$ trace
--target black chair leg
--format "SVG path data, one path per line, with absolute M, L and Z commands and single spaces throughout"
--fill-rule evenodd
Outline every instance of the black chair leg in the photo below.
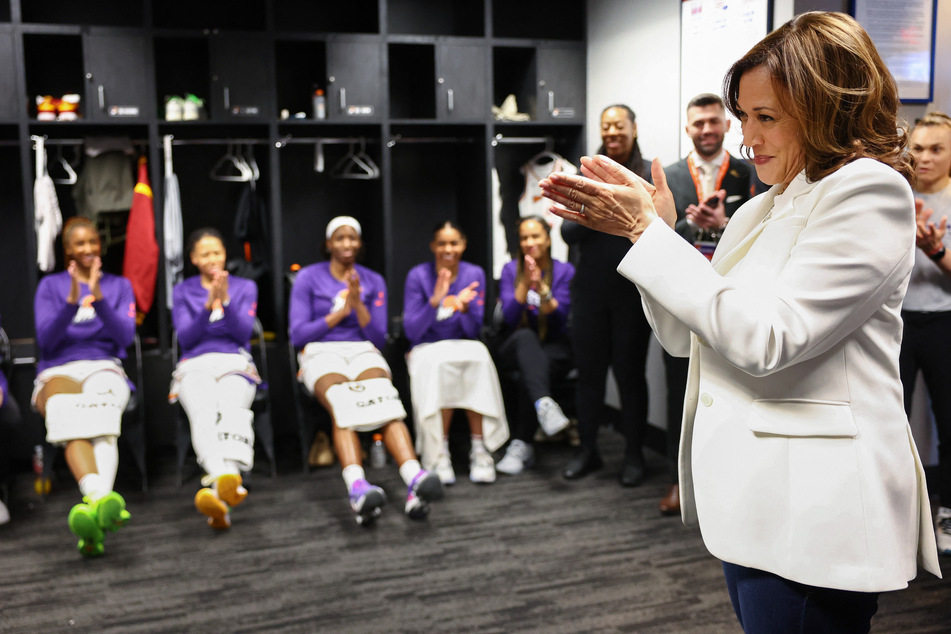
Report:
M 255 413 L 254 422 L 255 438 L 260 441 L 269 462 L 270 470 L 270 476 L 274 479 L 277 475 L 273 429 L 269 410 Z

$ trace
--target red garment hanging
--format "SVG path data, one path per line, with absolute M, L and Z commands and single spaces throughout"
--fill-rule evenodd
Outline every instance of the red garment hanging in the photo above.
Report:
M 138 160 L 138 175 L 127 225 L 125 250 L 123 265 L 123 275 L 132 283 L 137 309 L 137 323 L 141 323 L 153 305 L 158 265 L 159 248 L 155 236 L 155 223 L 153 205 L 153 196 L 148 176 L 147 163 L 145 156 L 140 156 Z

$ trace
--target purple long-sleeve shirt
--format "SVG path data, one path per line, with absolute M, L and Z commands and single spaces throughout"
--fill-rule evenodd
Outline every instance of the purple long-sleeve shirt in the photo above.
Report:
M 100 281 L 102 300 L 95 301 L 86 284 L 80 284 L 80 300 L 75 306 L 65 302 L 70 290 L 71 278 L 67 271 L 46 276 L 40 280 L 35 296 L 34 309 L 37 342 L 40 354 L 37 371 L 79 360 L 102 360 L 126 357 L 126 349 L 133 341 L 135 330 L 135 302 L 131 284 L 126 278 L 104 273 Z
M 558 303 L 557 309 L 547 315 L 547 339 L 556 339 L 566 335 L 567 322 L 570 306 L 570 285 L 575 273 L 574 268 L 570 263 L 553 260 L 552 278 L 549 284 L 553 297 Z M 499 289 L 503 315 L 506 325 L 513 330 L 520 325 L 523 314 L 527 315 L 528 325 L 537 332 L 539 311 L 538 306 L 518 303 L 515 296 L 517 269 L 517 260 L 512 260 L 505 264 L 502 271 Z
M 331 274 L 329 262 L 321 262 L 302 268 L 297 274 L 292 288 L 289 309 L 289 328 L 291 340 L 295 348 L 301 349 L 309 342 L 347 341 L 351 342 L 370 341 L 379 349 L 384 348 L 387 331 L 387 304 L 385 280 L 381 275 L 359 264 L 353 265 L 360 279 L 361 299 L 369 311 L 371 318 L 368 324 L 361 328 L 355 310 L 331 329 L 324 318 L 341 307 L 346 300 L 348 284 L 338 280 Z
M 461 260 L 456 278 L 439 308 L 433 308 L 429 301 L 437 281 L 437 271 L 434 262 L 422 263 L 412 268 L 407 275 L 405 286 L 403 323 L 404 331 L 412 346 L 420 344 L 453 339 L 478 339 L 483 323 L 486 277 L 482 267 Z M 460 312 L 451 308 L 457 294 L 473 282 L 478 282 L 478 296 L 471 301 L 467 312 Z
M 173 302 L 172 319 L 182 350 L 182 360 L 208 353 L 236 353 L 242 348 L 250 353 L 250 343 L 257 306 L 257 286 L 253 281 L 235 276 L 228 276 L 229 303 L 218 315 L 204 307 L 209 293 L 201 284 L 201 276 L 193 276 L 176 285 L 173 290 Z

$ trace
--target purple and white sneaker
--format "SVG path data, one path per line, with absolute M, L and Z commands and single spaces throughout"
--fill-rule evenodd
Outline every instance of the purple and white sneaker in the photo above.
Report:
M 408 488 L 405 510 L 406 515 L 413 519 L 422 519 L 428 515 L 430 502 L 441 499 L 444 494 L 443 484 L 438 476 L 434 473 L 421 470 L 413 479 Z
M 382 508 L 386 502 L 385 492 L 379 487 L 371 484 L 365 479 L 359 479 L 354 484 L 349 494 L 350 505 L 356 516 L 357 524 L 365 526 L 371 524 L 382 512 Z

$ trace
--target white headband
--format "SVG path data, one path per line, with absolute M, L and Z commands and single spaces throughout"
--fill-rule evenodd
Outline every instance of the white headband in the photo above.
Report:
M 332 219 L 328 224 L 326 228 L 326 239 L 330 239 L 335 231 L 342 226 L 348 226 L 353 228 L 359 236 L 362 236 L 362 231 L 360 223 L 354 218 L 350 216 L 339 216 Z

